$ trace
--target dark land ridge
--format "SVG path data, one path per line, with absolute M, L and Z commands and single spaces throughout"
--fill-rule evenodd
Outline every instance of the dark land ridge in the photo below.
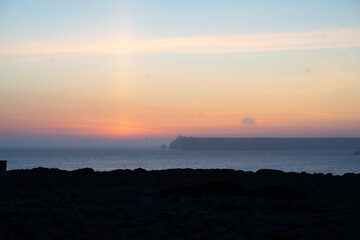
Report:
M 175 150 L 193 150 L 191 151 L 200 150 L 212 151 L 241 150 L 255 150 L 253 151 L 262 150 L 354 150 L 360 148 L 360 138 L 236 138 L 214 137 L 188 137 L 180 136 L 169 144 L 169 148 Z
M 342 176 L 334 176 L 330 174 L 287 173 L 277 170 L 261 170 L 254 172 L 215 169 L 207 170 L 180 169 L 149 171 L 143 169 L 129 170 L 116 170 L 108 172 L 96 172 L 91 169 L 84 169 L 69 171 L 55 169 L 37 168 L 30 170 L 13 170 L 0 177 L 0 239 L 180 239 L 337 239 L 360 239 L 360 174 L 347 173 Z

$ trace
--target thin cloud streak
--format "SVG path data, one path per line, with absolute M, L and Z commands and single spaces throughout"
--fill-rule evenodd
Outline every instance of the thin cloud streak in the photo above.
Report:
M 333 116 L 333 114 L 324 112 L 309 112 L 307 113 L 308 115 L 321 116 L 328 117 Z
M 139 54 L 162 53 L 197 54 L 207 54 L 226 53 L 249 52 L 276 51 L 313 49 L 360 47 L 360 29 L 345 29 L 343 30 L 336 30 L 305 32 L 262 34 L 238 35 L 208 36 L 189 37 L 177 38 L 149 39 L 142 39 L 134 37 L 129 37 L 107 38 L 113 40 L 83 41 L 81 42 L 76 40 L 59 42 L 31 42 L 2 44 L 0 48 L 0 55 L 52 54 L 57 53 L 105 54 Z

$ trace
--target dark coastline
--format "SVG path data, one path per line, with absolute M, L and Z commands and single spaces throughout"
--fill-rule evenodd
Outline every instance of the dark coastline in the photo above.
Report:
M 109 172 L 95 172 L 91 169 L 68 171 L 53 169 L 38 168 L 31 170 L 13 170 L 0 177 L 0 239 L 360 239 L 360 174 L 346 174 L 342 176 L 334 176 L 327 174 L 286 173 L 275 170 L 260 170 L 255 173 L 230 170 L 203 170 L 179 169 L 155 171 L 135 170 L 117 170 Z

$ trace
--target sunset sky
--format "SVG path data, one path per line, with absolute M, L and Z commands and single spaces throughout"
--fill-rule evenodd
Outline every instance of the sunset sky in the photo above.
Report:
M 76 137 L 127 138 L 139 138 L 144 139 L 160 137 L 172 138 L 178 134 L 195 136 L 274 137 L 360 137 L 360 2 L 356 0 L 298 1 L 179 0 L 63 1 L 32 0 L 26 1 L 2 0 L 0 4 L 0 144 L 15 143 L 20 139 L 47 139 Z

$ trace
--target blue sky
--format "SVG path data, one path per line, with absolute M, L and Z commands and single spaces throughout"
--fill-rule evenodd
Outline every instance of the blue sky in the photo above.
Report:
M 83 37 L 93 37 L 99 34 L 109 35 L 116 31 L 130 30 L 143 37 L 175 37 L 203 35 L 240 34 L 278 32 L 291 32 L 334 29 L 343 28 L 360 28 L 360 1 L 230 1 L 206 1 L 202 0 L 194 1 L 157 0 L 149 1 L 50 1 L 11 1 L 5 0 L 0 3 L 0 29 L 2 42 L 45 39 Z

